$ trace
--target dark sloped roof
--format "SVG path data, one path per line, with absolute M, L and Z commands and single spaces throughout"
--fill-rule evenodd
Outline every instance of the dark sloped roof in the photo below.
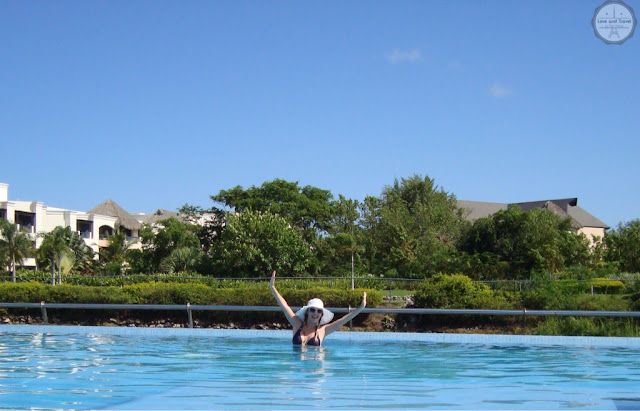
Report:
M 568 212 L 564 210 L 558 205 L 551 201 L 547 201 L 542 208 L 547 209 L 562 217 L 567 217 L 571 219 L 571 226 L 577 230 L 584 226 L 578 221 L 570 216 Z
M 580 207 L 576 205 L 575 207 L 569 207 L 568 213 L 572 218 L 580 223 L 584 227 L 591 227 L 609 229 L 610 227 L 606 224 Z
M 568 212 L 569 207 L 577 206 L 577 198 L 567 198 L 565 199 L 547 200 L 528 202 L 514 203 L 509 205 L 518 205 L 523 211 L 527 211 L 538 208 L 545 208 L 546 203 L 552 203 L 558 207 L 565 212 Z
M 572 221 L 572 227 L 577 229 L 585 227 L 589 227 L 609 229 L 610 227 L 577 205 L 577 198 L 565 198 L 567 199 L 547 200 L 506 204 L 504 203 L 492 203 L 462 200 L 458 200 L 458 207 L 467 211 L 464 215 L 466 219 L 471 220 L 488 217 L 500 210 L 506 209 L 510 206 L 517 205 L 524 211 L 528 211 L 538 208 L 546 208 L 561 216 L 570 217 Z
M 495 203 L 461 200 L 457 201 L 458 208 L 465 210 L 463 216 L 468 220 L 473 220 L 481 218 L 485 218 L 501 210 L 509 208 L 507 204 L 499 203 Z
M 91 214 L 98 214 L 105 215 L 117 218 L 120 226 L 130 230 L 140 230 L 141 224 L 125 210 L 112 200 L 108 199 L 103 202 L 88 212 Z

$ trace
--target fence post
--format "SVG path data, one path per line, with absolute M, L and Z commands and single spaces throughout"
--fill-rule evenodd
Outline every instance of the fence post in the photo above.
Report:
M 352 318 L 349 322 L 350 331 L 353 331 L 353 327 L 352 320 L 353 322 Z M 349 304 L 348 310 L 349 314 L 351 311 L 351 307 Z
M 48 320 L 47 313 L 44 301 L 41 301 L 41 314 L 45 325 L 48 325 Z
M 189 328 L 193 328 L 193 322 L 192 313 L 190 305 L 190 303 L 187 303 L 186 306 L 187 311 L 188 315 Z

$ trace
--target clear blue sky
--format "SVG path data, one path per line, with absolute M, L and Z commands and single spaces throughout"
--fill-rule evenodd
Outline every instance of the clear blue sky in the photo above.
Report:
M 611 226 L 640 217 L 640 76 L 640 29 L 622 45 L 607 45 L 595 36 L 590 21 L 602 0 L 546 1 L 141 1 L 4 1 L 0 2 L 0 123 L 1 143 L 0 182 L 9 183 L 9 198 L 86 211 L 110 197 L 130 212 L 152 212 L 159 208 L 175 210 L 185 203 L 211 207 L 210 195 L 241 184 L 245 188 L 278 178 L 326 189 L 356 199 L 378 194 L 396 178 L 425 174 L 459 199 L 494 202 L 515 202 L 578 197 L 578 204 Z M 640 15 L 640 0 L 625 1 Z

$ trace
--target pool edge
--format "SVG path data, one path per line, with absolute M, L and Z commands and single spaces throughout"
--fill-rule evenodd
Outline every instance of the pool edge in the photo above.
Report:
M 327 338 L 327 343 L 334 340 L 341 341 L 390 341 L 448 343 L 471 344 L 506 344 L 532 346 L 550 346 L 554 345 L 579 346 L 640 347 L 640 337 L 548 336 L 520 335 L 486 334 L 461 334 L 427 333 L 362 332 L 352 331 L 340 331 Z M 199 328 L 194 329 L 184 328 L 157 328 L 135 327 L 33 325 L 32 325 L 0 325 L 0 332 L 17 333 L 86 334 L 120 335 L 177 336 L 252 338 L 256 337 L 265 338 L 288 338 L 292 332 L 288 330 L 238 330 Z

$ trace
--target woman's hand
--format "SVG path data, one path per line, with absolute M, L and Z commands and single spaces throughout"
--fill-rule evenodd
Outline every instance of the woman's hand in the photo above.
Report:
M 361 304 L 359 308 L 362 309 L 364 309 L 366 306 L 366 299 L 367 293 L 365 292 L 364 291 Z
M 276 271 L 275 269 L 272 273 L 272 274 L 269 286 L 271 288 L 275 288 L 275 283 Z

